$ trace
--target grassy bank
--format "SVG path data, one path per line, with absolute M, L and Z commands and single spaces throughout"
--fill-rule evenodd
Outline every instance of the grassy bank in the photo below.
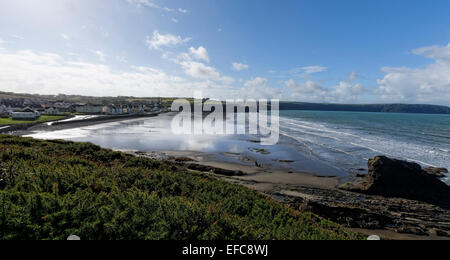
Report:
M 54 121 L 60 120 L 65 118 L 68 116 L 60 116 L 48 115 L 44 115 L 42 116 L 36 120 L 13 120 L 11 117 L 7 118 L 0 118 L 0 126 L 9 125 L 25 124 L 34 123 L 40 123 Z
M 103 149 L 91 144 L 59 141 L 44 141 L 27 138 L 0 135 L 0 239 L 64 239 L 71 234 L 75 234 L 84 239 L 354 239 L 358 237 L 335 224 L 312 215 L 291 210 L 247 188 L 221 181 L 205 174 L 185 170 L 174 165 Z

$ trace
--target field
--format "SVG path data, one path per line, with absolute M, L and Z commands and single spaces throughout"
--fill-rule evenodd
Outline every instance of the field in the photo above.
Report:
M 68 116 L 58 116 L 48 115 L 44 115 L 39 118 L 40 119 L 34 120 L 12 120 L 12 118 L 0 118 L 0 126 L 9 125 L 23 124 L 32 123 L 37 123 L 54 121 L 63 119 L 67 117 Z
M 113 240 L 145 239 L 154 240 L 206 240 L 217 239 L 236 240 L 311 239 L 356 239 L 360 237 L 331 222 L 309 213 L 295 211 L 260 194 L 244 187 L 219 180 L 207 174 L 188 170 L 175 164 L 148 159 L 104 149 L 88 143 L 77 143 L 62 141 L 45 141 L 4 135 L 0 135 L 0 240 L 49 239 L 63 240 L 72 234 L 78 235 L 84 240 L 94 240 L 98 239 Z

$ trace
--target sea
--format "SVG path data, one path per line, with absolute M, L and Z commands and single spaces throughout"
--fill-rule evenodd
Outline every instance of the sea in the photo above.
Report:
M 349 172 L 353 172 L 359 169 L 367 169 L 367 160 L 378 155 L 384 155 L 394 158 L 415 162 L 425 167 L 441 167 L 450 169 L 450 115 L 391 113 L 347 112 L 312 111 L 280 111 L 280 133 L 293 143 L 301 151 L 312 157 L 329 163 Z
M 249 164 L 256 162 L 277 168 L 285 168 L 297 171 L 316 173 L 320 175 L 347 177 L 367 173 L 368 160 L 379 155 L 416 162 L 424 167 L 441 167 L 450 169 L 450 115 L 351 112 L 307 111 L 280 111 L 280 139 L 277 145 L 269 147 L 261 146 L 256 136 L 220 136 L 174 135 L 170 129 L 171 116 L 164 115 L 157 117 L 110 123 L 63 130 L 35 132 L 27 136 L 46 139 L 63 139 L 75 141 L 91 142 L 100 146 L 117 150 L 126 150 L 150 152 L 157 151 L 194 151 L 215 154 L 219 161 L 245 161 Z M 444 178 L 444 182 L 450 184 L 449 178 Z

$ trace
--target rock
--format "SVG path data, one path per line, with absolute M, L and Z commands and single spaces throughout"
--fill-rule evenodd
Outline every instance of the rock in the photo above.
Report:
M 436 230 L 435 232 L 437 236 L 442 237 L 450 237 L 448 233 L 444 231 L 440 230 Z
M 445 168 L 427 167 L 429 168 L 425 168 L 424 171 L 429 174 L 438 178 L 443 178 L 447 176 L 444 174 L 448 173 L 448 170 Z
M 194 162 L 197 161 L 193 159 L 188 157 L 178 157 L 173 160 L 176 162 Z
M 378 236 L 376 235 L 372 235 L 368 237 L 367 240 L 370 241 L 377 241 L 382 239 Z
M 241 176 L 245 175 L 245 173 L 241 171 L 237 170 L 230 170 L 213 167 L 199 164 L 195 164 L 193 163 L 191 164 L 187 164 L 187 167 L 188 169 L 202 172 L 211 172 L 215 174 L 227 176 Z
M 67 239 L 67 240 L 72 241 L 78 241 L 82 239 L 78 236 L 76 235 L 75 235 L 70 235 Z
M 442 206 L 450 207 L 450 187 L 432 175 L 422 170 L 421 166 L 415 163 L 388 158 L 384 156 L 378 156 L 368 162 L 369 172 L 362 181 L 355 185 L 347 185 L 344 189 L 370 195 L 377 195 L 394 198 L 403 198 L 413 200 L 422 201 Z

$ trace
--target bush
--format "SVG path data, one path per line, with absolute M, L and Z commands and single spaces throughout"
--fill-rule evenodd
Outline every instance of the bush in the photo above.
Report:
M 100 148 L 91 144 L 60 141 L 45 141 L 9 136 L 0 136 L 0 239 L 65 239 L 71 234 L 76 234 L 83 239 L 178 239 L 234 239 L 238 240 L 269 239 L 352 239 L 357 238 L 354 234 L 347 232 L 338 225 L 324 221 L 315 222 L 316 217 L 311 214 L 303 214 L 289 209 L 253 191 L 243 187 L 218 180 L 208 175 L 184 170 L 172 164 L 133 156 Z

